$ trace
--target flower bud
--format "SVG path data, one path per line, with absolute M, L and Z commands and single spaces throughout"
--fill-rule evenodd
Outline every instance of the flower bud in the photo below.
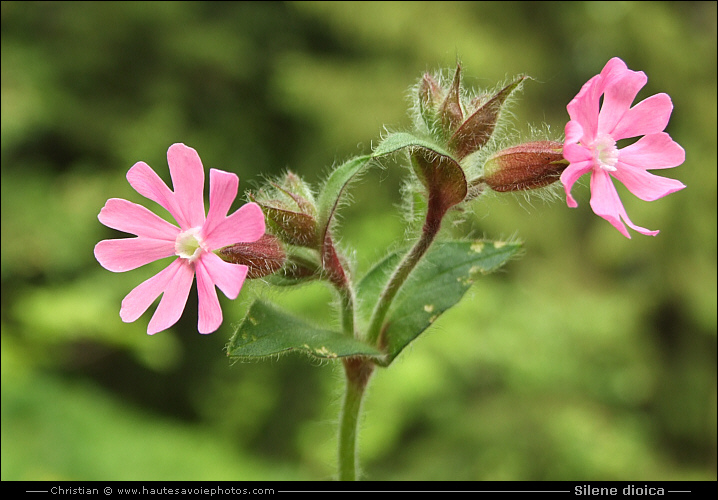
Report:
M 314 199 L 313 194 L 309 186 L 297 175 L 290 171 L 288 171 L 285 176 L 281 185 L 282 186 L 276 186 L 291 197 L 295 201 L 302 212 L 312 215 L 316 215 L 316 209 L 314 205 Z
M 286 260 L 286 255 L 280 242 L 275 236 L 265 233 L 260 239 L 254 242 L 242 243 L 238 243 L 223 248 L 218 251 L 218 255 L 227 262 L 244 265 L 249 268 L 247 278 L 252 279 L 264 277 L 274 273 L 282 268 Z
M 434 127 L 436 122 L 438 109 L 441 104 L 444 97 L 444 91 L 436 80 L 431 75 L 427 73 L 423 77 L 419 85 L 418 92 L 418 97 L 419 111 L 424 122 L 430 130 Z
M 501 192 L 527 190 L 543 187 L 557 181 L 568 163 L 563 157 L 562 150 L 562 143 L 551 141 L 533 141 L 502 150 L 490 157 L 485 164 L 482 181 L 495 191 Z
M 271 188 L 261 190 L 256 194 L 249 193 L 250 199 L 260 205 L 265 214 L 270 231 L 279 237 L 283 242 L 294 245 L 312 247 L 316 245 L 317 237 L 316 206 L 310 189 L 302 179 L 292 172 L 288 172 L 280 183 L 270 183 Z
M 440 147 L 450 152 L 458 162 L 485 146 L 493 135 L 500 117 L 501 111 L 510 95 L 526 80 L 527 76 L 519 76 L 498 91 L 476 95 L 463 89 L 461 79 L 461 66 L 457 65 L 451 84 L 447 86 L 441 86 L 440 80 L 428 74 L 424 75 L 418 85 L 418 104 L 415 108 L 423 121 L 432 137 Z
M 468 109 L 472 110 L 472 114 L 462 123 L 449 139 L 448 148 L 455 153 L 459 160 L 481 149 L 489 140 L 493 134 L 500 115 L 501 110 L 507 98 L 523 81 L 527 77 L 519 77 L 482 103 L 482 99 L 477 98 L 471 101 Z

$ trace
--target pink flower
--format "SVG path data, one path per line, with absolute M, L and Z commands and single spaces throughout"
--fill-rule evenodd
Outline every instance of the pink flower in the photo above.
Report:
M 601 73 L 590 79 L 567 107 L 571 119 L 565 127 L 564 157 L 570 164 L 561 175 L 569 207 L 576 207 L 577 203 L 570 193 L 572 186 L 580 176 L 591 171 L 591 207 L 596 214 L 607 220 L 627 238 L 631 237 L 623 222 L 642 234 L 655 235 L 660 231 L 653 231 L 637 226 L 629 220 L 610 176 L 623 183 L 630 192 L 645 201 L 652 201 L 684 188 L 681 182 L 647 173 L 648 169 L 671 168 L 679 165 L 685 161 L 685 151 L 664 132 L 673 108 L 670 97 L 664 93 L 654 95 L 630 107 L 638 92 L 647 82 L 646 74 L 629 70 L 621 59 L 613 58 L 606 64 Z M 638 141 L 621 149 L 617 149 L 616 140 L 642 136 Z M 602 95 L 604 100 L 599 111 L 599 103 Z
M 137 238 L 112 239 L 99 242 L 94 251 L 96 258 L 103 267 L 114 272 L 128 271 L 162 258 L 176 256 L 175 260 L 167 267 L 132 290 L 122 301 L 120 316 L 124 322 L 136 321 L 162 293 L 163 296 L 148 326 L 148 334 L 153 334 L 168 328 L 178 321 L 188 298 L 193 279 L 196 273 L 199 304 L 198 331 L 204 334 L 217 330 L 223 319 L 215 285 L 230 299 L 237 298 L 248 271 L 248 266 L 226 263 L 212 251 L 240 242 L 252 242 L 261 238 L 265 231 L 264 215 L 256 203 L 247 203 L 228 217 L 227 213 L 237 193 L 239 180 L 235 174 L 214 169 L 210 169 L 210 207 L 206 217 L 204 209 L 204 169 L 196 151 L 182 144 L 174 144 L 168 149 L 167 157 L 174 188 L 174 193 L 146 163 L 138 162 L 127 173 L 128 182 L 139 193 L 163 206 L 179 224 L 179 228 L 141 206 L 123 199 L 109 199 L 98 216 L 101 223 L 115 229 L 137 235 Z

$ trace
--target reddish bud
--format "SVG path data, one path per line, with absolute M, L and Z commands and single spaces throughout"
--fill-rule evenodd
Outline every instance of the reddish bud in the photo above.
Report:
M 244 265 L 249 268 L 247 278 L 252 279 L 264 277 L 274 273 L 282 268 L 286 260 L 286 255 L 279 240 L 272 235 L 265 233 L 260 239 L 254 242 L 246 243 L 238 243 L 223 248 L 218 251 L 219 256 L 224 260 L 231 263 Z
M 301 178 L 289 171 L 279 183 L 270 183 L 271 188 L 261 190 L 256 194 L 249 193 L 250 199 L 260 205 L 265 214 L 270 231 L 279 237 L 283 242 L 294 245 L 312 247 L 316 245 L 316 209 L 311 191 Z
M 562 143 L 551 141 L 536 141 L 526 143 L 499 151 L 488 159 L 484 166 L 484 174 L 481 180 L 495 191 L 501 192 L 527 190 L 534 189 L 546 186 L 558 180 L 562 172 L 569 163 L 562 156 Z
M 528 77 L 522 76 L 516 78 L 498 91 L 472 96 L 472 92 L 467 92 L 462 88 L 461 73 L 461 66 L 457 65 L 451 84 L 442 86 L 437 79 L 428 74 L 424 75 L 418 85 L 418 104 L 415 108 L 426 126 L 432 138 L 443 149 L 450 152 L 452 157 L 459 162 L 486 145 L 494 134 L 502 110 L 508 98 Z
M 472 100 L 472 109 L 476 110 L 461 125 L 453 134 L 449 140 L 449 148 L 456 153 L 459 160 L 483 147 L 490 139 L 496 126 L 502 106 L 508 97 L 526 77 L 522 77 L 515 80 L 487 100 L 484 104 L 480 105 L 478 100 Z

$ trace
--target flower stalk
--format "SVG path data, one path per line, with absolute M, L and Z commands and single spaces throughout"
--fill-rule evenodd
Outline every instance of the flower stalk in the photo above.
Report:
M 403 259 L 392 275 L 386 286 L 382 292 L 373 312 L 366 336 L 366 340 L 369 344 L 382 346 L 386 343 L 381 337 L 384 320 L 396 295 L 409 276 L 431 245 L 440 229 L 440 220 L 431 219 L 427 218 L 421 236 Z
M 342 360 L 346 377 L 346 384 L 340 417 L 339 428 L 338 465 L 339 481 L 353 481 L 358 479 L 357 446 L 357 439 L 360 413 L 363 397 L 370 378 L 374 369 L 374 364 L 365 358 L 353 357 Z

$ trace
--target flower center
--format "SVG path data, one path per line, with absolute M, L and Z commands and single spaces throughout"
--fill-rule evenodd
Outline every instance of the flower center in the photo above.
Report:
M 619 151 L 616 146 L 616 142 L 613 138 L 606 134 L 599 134 L 593 147 L 594 151 L 594 157 L 601 168 L 609 172 L 613 172 L 617 170 L 616 164 L 619 156 Z
M 175 252 L 178 257 L 186 259 L 191 263 L 195 261 L 201 254 L 204 249 L 202 240 L 198 235 L 201 228 L 199 227 L 195 227 L 182 232 L 177 236 L 175 244 Z

